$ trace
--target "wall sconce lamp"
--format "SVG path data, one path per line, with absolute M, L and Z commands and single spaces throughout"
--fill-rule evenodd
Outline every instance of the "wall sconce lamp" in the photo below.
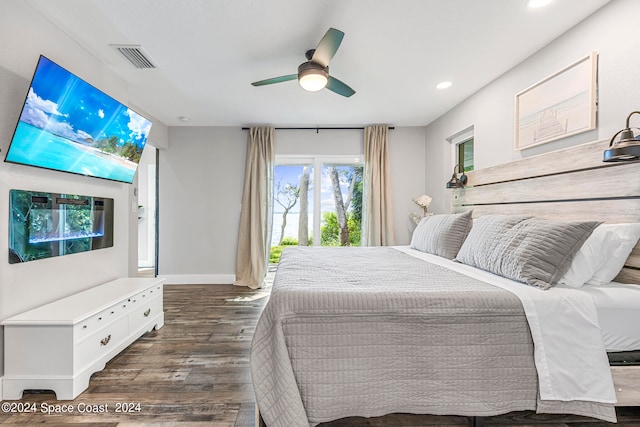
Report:
M 446 183 L 446 188 L 450 189 L 451 188 L 464 188 L 467 182 L 467 177 L 464 173 L 464 170 L 461 170 L 460 164 L 455 164 L 453 174 L 451 180 Z M 457 172 L 458 171 L 462 172 L 462 174 L 458 179 Z
M 614 162 L 640 159 L 640 133 L 634 135 L 633 129 L 640 131 L 640 128 L 630 128 L 630 119 L 635 113 L 640 115 L 640 111 L 635 111 L 630 113 L 626 121 L 626 128 L 616 133 L 612 138 L 609 145 L 609 149 L 604 151 L 603 160 L 605 162 Z M 619 134 L 621 138 L 615 142 L 614 141 Z

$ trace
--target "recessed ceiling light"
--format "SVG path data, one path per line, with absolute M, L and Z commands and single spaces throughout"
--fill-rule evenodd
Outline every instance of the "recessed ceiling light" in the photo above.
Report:
M 527 2 L 527 6 L 530 8 L 536 8 L 544 6 L 550 3 L 551 3 L 552 0 L 528 0 Z
M 451 85 L 452 87 L 452 82 L 448 81 L 443 81 L 436 85 L 436 88 L 439 89 L 445 89 L 450 87 Z
M 186 116 L 179 116 L 178 119 L 182 122 L 187 123 L 191 121 L 192 120 L 188 117 Z

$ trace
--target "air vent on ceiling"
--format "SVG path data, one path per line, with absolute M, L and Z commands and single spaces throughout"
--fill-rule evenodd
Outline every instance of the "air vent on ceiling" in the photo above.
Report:
M 155 64 L 151 61 L 146 53 L 145 54 L 140 45 L 113 45 L 109 45 L 117 50 L 120 54 L 124 56 L 134 67 L 141 69 L 150 69 L 157 68 Z

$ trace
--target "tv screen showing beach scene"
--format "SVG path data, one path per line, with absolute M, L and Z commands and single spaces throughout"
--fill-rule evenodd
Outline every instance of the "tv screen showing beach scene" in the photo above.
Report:
M 128 183 L 133 181 L 152 124 L 152 122 L 45 57 L 41 56 L 39 60 L 17 125 L 5 159 L 6 162 L 39 167 Z

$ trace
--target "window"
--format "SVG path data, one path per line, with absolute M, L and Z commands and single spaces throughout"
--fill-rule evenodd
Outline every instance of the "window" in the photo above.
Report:
M 452 145 L 452 157 L 455 162 L 454 165 L 459 165 L 461 169 L 456 169 L 456 172 L 466 172 L 474 170 L 474 125 L 467 128 L 447 138 L 447 141 Z
M 457 162 L 460 166 L 461 170 L 465 172 L 474 170 L 474 141 L 473 137 L 472 137 L 457 144 Z
M 278 262 L 280 253 L 283 247 L 289 245 L 355 246 L 360 245 L 360 235 L 362 216 L 362 186 L 363 164 L 361 156 L 345 157 L 314 156 L 308 157 L 277 156 L 274 174 L 274 207 L 270 262 Z

